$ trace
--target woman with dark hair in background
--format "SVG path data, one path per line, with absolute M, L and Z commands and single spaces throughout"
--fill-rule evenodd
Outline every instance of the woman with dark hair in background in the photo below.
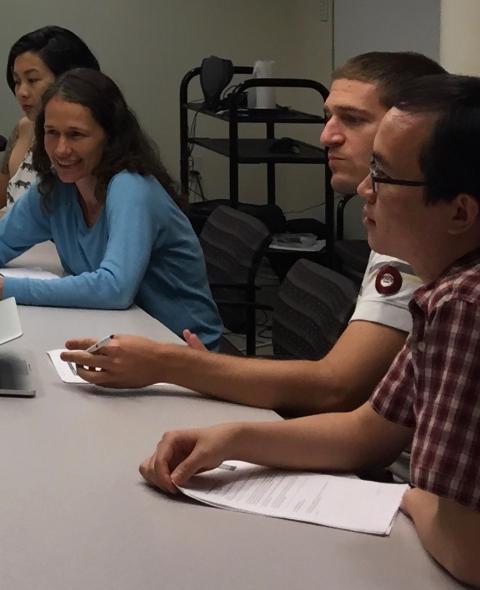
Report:
M 63 74 L 43 95 L 42 108 L 36 119 L 33 164 L 39 175 L 39 184 L 31 187 L 0 222 L 0 267 L 38 242 L 53 239 L 64 268 L 71 276 L 45 281 L 36 279 L 0 277 L 0 292 L 4 298 L 14 296 L 18 304 L 98 308 L 125 309 L 134 302 L 179 335 L 185 325 L 192 326 L 208 348 L 215 349 L 223 329 L 209 289 L 201 247 L 188 220 L 174 201 L 176 197 L 174 183 L 161 163 L 155 148 L 143 132 L 115 83 L 105 75 L 92 69 L 76 69 Z
M 58 76 L 73 68 L 84 67 L 100 70 L 98 61 L 84 42 L 73 32 L 57 26 L 46 26 L 22 36 L 12 47 L 8 55 L 6 76 L 8 84 L 25 114 L 16 126 L 10 138 L 0 171 L 0 207 L 12 204 L 37 178 L 32 166 L 32 145 L 34 137 L 34 121 L 40 107 L 42 94 Z

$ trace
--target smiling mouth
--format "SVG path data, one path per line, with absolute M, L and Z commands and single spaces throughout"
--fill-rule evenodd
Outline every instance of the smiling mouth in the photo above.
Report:
M 72 162 L 61 162 L 57 160 L 55 160 L 55 166 L 59 167 L 61 169 L 66 169 L 71 168 L 75 166 L 79 163 L 78 161 Z

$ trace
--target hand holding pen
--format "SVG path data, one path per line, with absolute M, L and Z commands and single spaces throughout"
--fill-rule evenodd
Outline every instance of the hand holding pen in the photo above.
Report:
M 137 336 L 122 334 L 116 334 L 95 342 L 90 338 L 69 339 L 65 344 L 67 349 L 61 353 L 61 359 L 76 366 L 78 376 L 91 383 L 108 387 L 127 388 L 133 388 L 142 387 L 162 381 L 169 381 L 168 371 L 170 366 L 168 351 L 178 345 L 170 345 L 154 341 L 150 339 Z
M 97 341 L 83 351 L 87 353 L 94 354 L 98 351 L 105 346 L 114 338 L 113 334 L 105 337 Z M 68 365 L 70 369 L 74 375 L 78 375 L 77 366 L 72 362 L 67 360 Z M 90 368 L 86 365 L 83 367 L 87 369 Z M 97 368 L 94 370 L 102 370 Z

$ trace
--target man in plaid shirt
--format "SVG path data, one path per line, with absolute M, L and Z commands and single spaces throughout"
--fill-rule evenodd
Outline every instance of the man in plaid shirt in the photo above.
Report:
M 411 301 L 413 325 L 411 336 L 368 402 L 352 412 L 332 413 L 273 423 L 233 423 L 206 428 L 166 433 L 152 456 L 139 468 L 148 481 L 174 494 L 176 484 L 184 484 L 193 473 L 218 466 L 223 461 L 231 458 L 283 468 L 340 471 L 354 471 L 373 465 L 387 465 L 408 443 L 412 445 L 411 480 L 414 487 L 405 493 L 401 509 L 411 517 L 425 549 L 454 576 L 464 582 L 480 586 L 479 536 L 480 532 L 480 236 L 480 79 L 436 74 L 405 87 L 396 105 L 385 116 L 376 135 L 370 173 L 358 188 L 365 200 L 364 221 L 373 250 L 409 261 L 424 284 Z

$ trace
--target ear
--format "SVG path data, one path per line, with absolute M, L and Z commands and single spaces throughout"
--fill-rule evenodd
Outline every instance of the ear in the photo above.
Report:
M 466 232 L 476 223 L 480 220 L 480 203 L 476 198 L 469 194 L 461 193 L 450 203 L 451 207 L 450 227 L 448 233 L 452 235 L 458 235 Z

